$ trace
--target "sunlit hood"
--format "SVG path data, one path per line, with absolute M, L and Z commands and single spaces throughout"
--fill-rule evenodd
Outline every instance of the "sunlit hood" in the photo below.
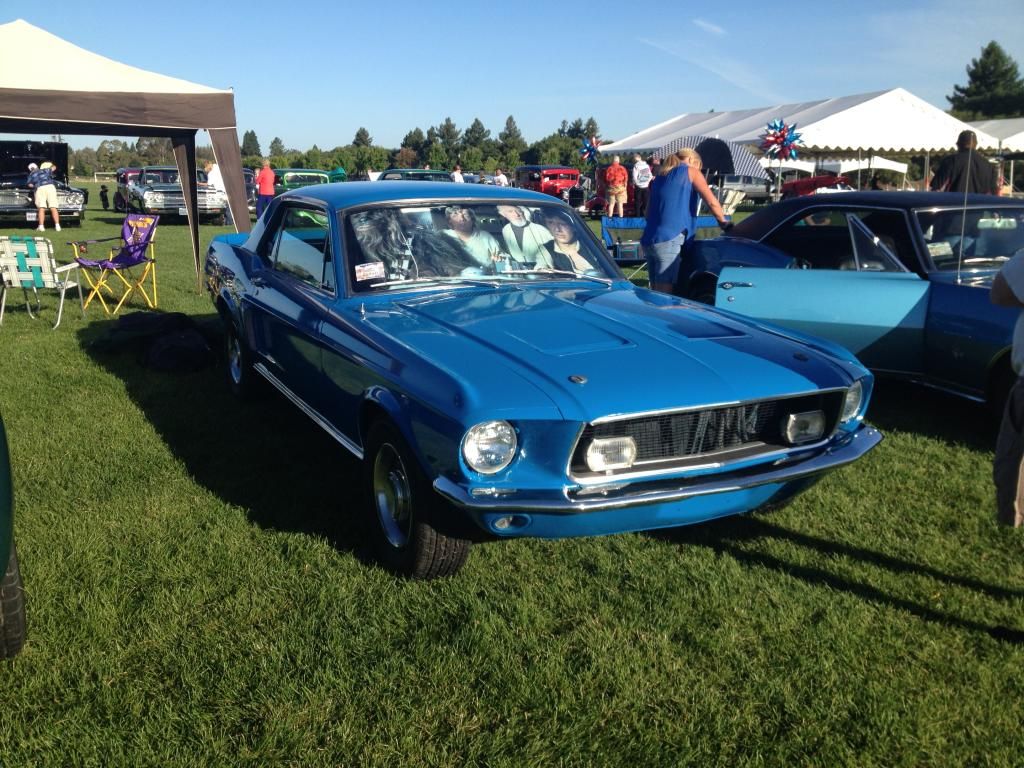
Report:
M 709 308 L 646 291 L 611 290 L 597 286 L 584 288 L 514 288 L 483 292 L 455 291 L 438 296 L 407 298 L 390 306 L 392 311 L 369 313 L 366 319 L 444 368 L 458 369 L 469 380 L 467 397 L 474 398 L 473 363 L 477 364 L 482 384 L 486 378 L 487 401 L 495 402 L 494 386 L 522 388 L 522 381 L 535 381 L 566 417 L 587 419 L 609 414 L 679 408 L 799 393 L 850 383 L 840 367 L 800 344 L 746 326 Z M 495 377 L 496 367 L 508 372 L 507 376 Z

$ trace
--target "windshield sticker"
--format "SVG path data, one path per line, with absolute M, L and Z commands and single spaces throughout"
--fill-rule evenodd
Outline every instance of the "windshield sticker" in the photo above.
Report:
M 355 265 L 355 278 L 357 282 L 361 282 L 369 280 L 382 279 L 386 276 L 384 263 L 379 261 Z

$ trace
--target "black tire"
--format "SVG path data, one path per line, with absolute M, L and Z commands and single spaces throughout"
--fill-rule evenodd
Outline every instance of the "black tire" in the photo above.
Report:
M 225 317 L 225 335 L 226 379 L 231 393 L 236 397 L 242 400 L 251 399 L 258 391 L 259 384 L 258 377 L 252 366 L 252 355 L 244 339 L 238 331 L 233 321 Z
M 26 621 L 24 593 L 15 547 L 12 540 L 10 555 L 0 587 L 0 658 L 11 658 L 19 652 L 24 644 L 26 633 Z
M 392 572 L 414 579 L 430 579 L 453 575 L 465 564 L 471 543 L 464 538 L 447 535 L 438 530 L 435 521 L 445 509 L 445 502 L 437 496 L 398 429 L 389 421 L 380 419 L 372 424 L 367 437 L 362 469 L 368 516 L 368 526 L 378 560 Z

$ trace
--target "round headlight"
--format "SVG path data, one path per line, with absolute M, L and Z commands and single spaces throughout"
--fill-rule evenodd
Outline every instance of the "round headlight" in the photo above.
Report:
M 854 382 L 847 391 L 845 395 L 840 421 L 845 422 L 857 416 L 861 408 L 863 400 L 863 387 L 860 380 Z
M 507 421 L 487 421 L 474 426 L 467 431 L 462 443 L 463 456 L 468 466 L 475 471 L 484 474 L 493 474 L 507 467 L 514 457 L 517 446 L 517 440 L 514 428 Z

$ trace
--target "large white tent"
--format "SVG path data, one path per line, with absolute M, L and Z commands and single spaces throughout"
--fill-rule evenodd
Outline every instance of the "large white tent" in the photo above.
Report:
M 971 124 L 977 131 L 984 132 L 993 136 L 998 140 L 1000 150 L 1011 153 L 1024 153 L 1024 118 L 1011 118 L 1007 119 L 996 119 L 973 122 Z
M 232 90 L 220 90 L 132 67 L 81 48 L 22 20 L 0 24 L 0 133 L 116 135 L 170 138 L 182 183 L 191 232 L 198 281 L 201 262 L 197 210 L 195 135 L 199 129 L 207 130 L 223 176 L 236 229 L 248 231 L 250 226 L 242 172 Z
M 682 136 L 696 134 L 715 137 L 757 147 L 768 123 L 777 119 L 796 125 L 804 143 L 801 152 L 836 155 L 879 154 L 918 154 L 953 151 L 958 133 L 973 127 L 953 117 L 902 88 L 801 103 L 783 104 L 738 111 L 682 114 L 621 139 L 601 146 L 601 153 L 636 151 L 653 152 Z M 1000 141 L 984 131 L 975 128 L 981 149 L 996 149 Z

